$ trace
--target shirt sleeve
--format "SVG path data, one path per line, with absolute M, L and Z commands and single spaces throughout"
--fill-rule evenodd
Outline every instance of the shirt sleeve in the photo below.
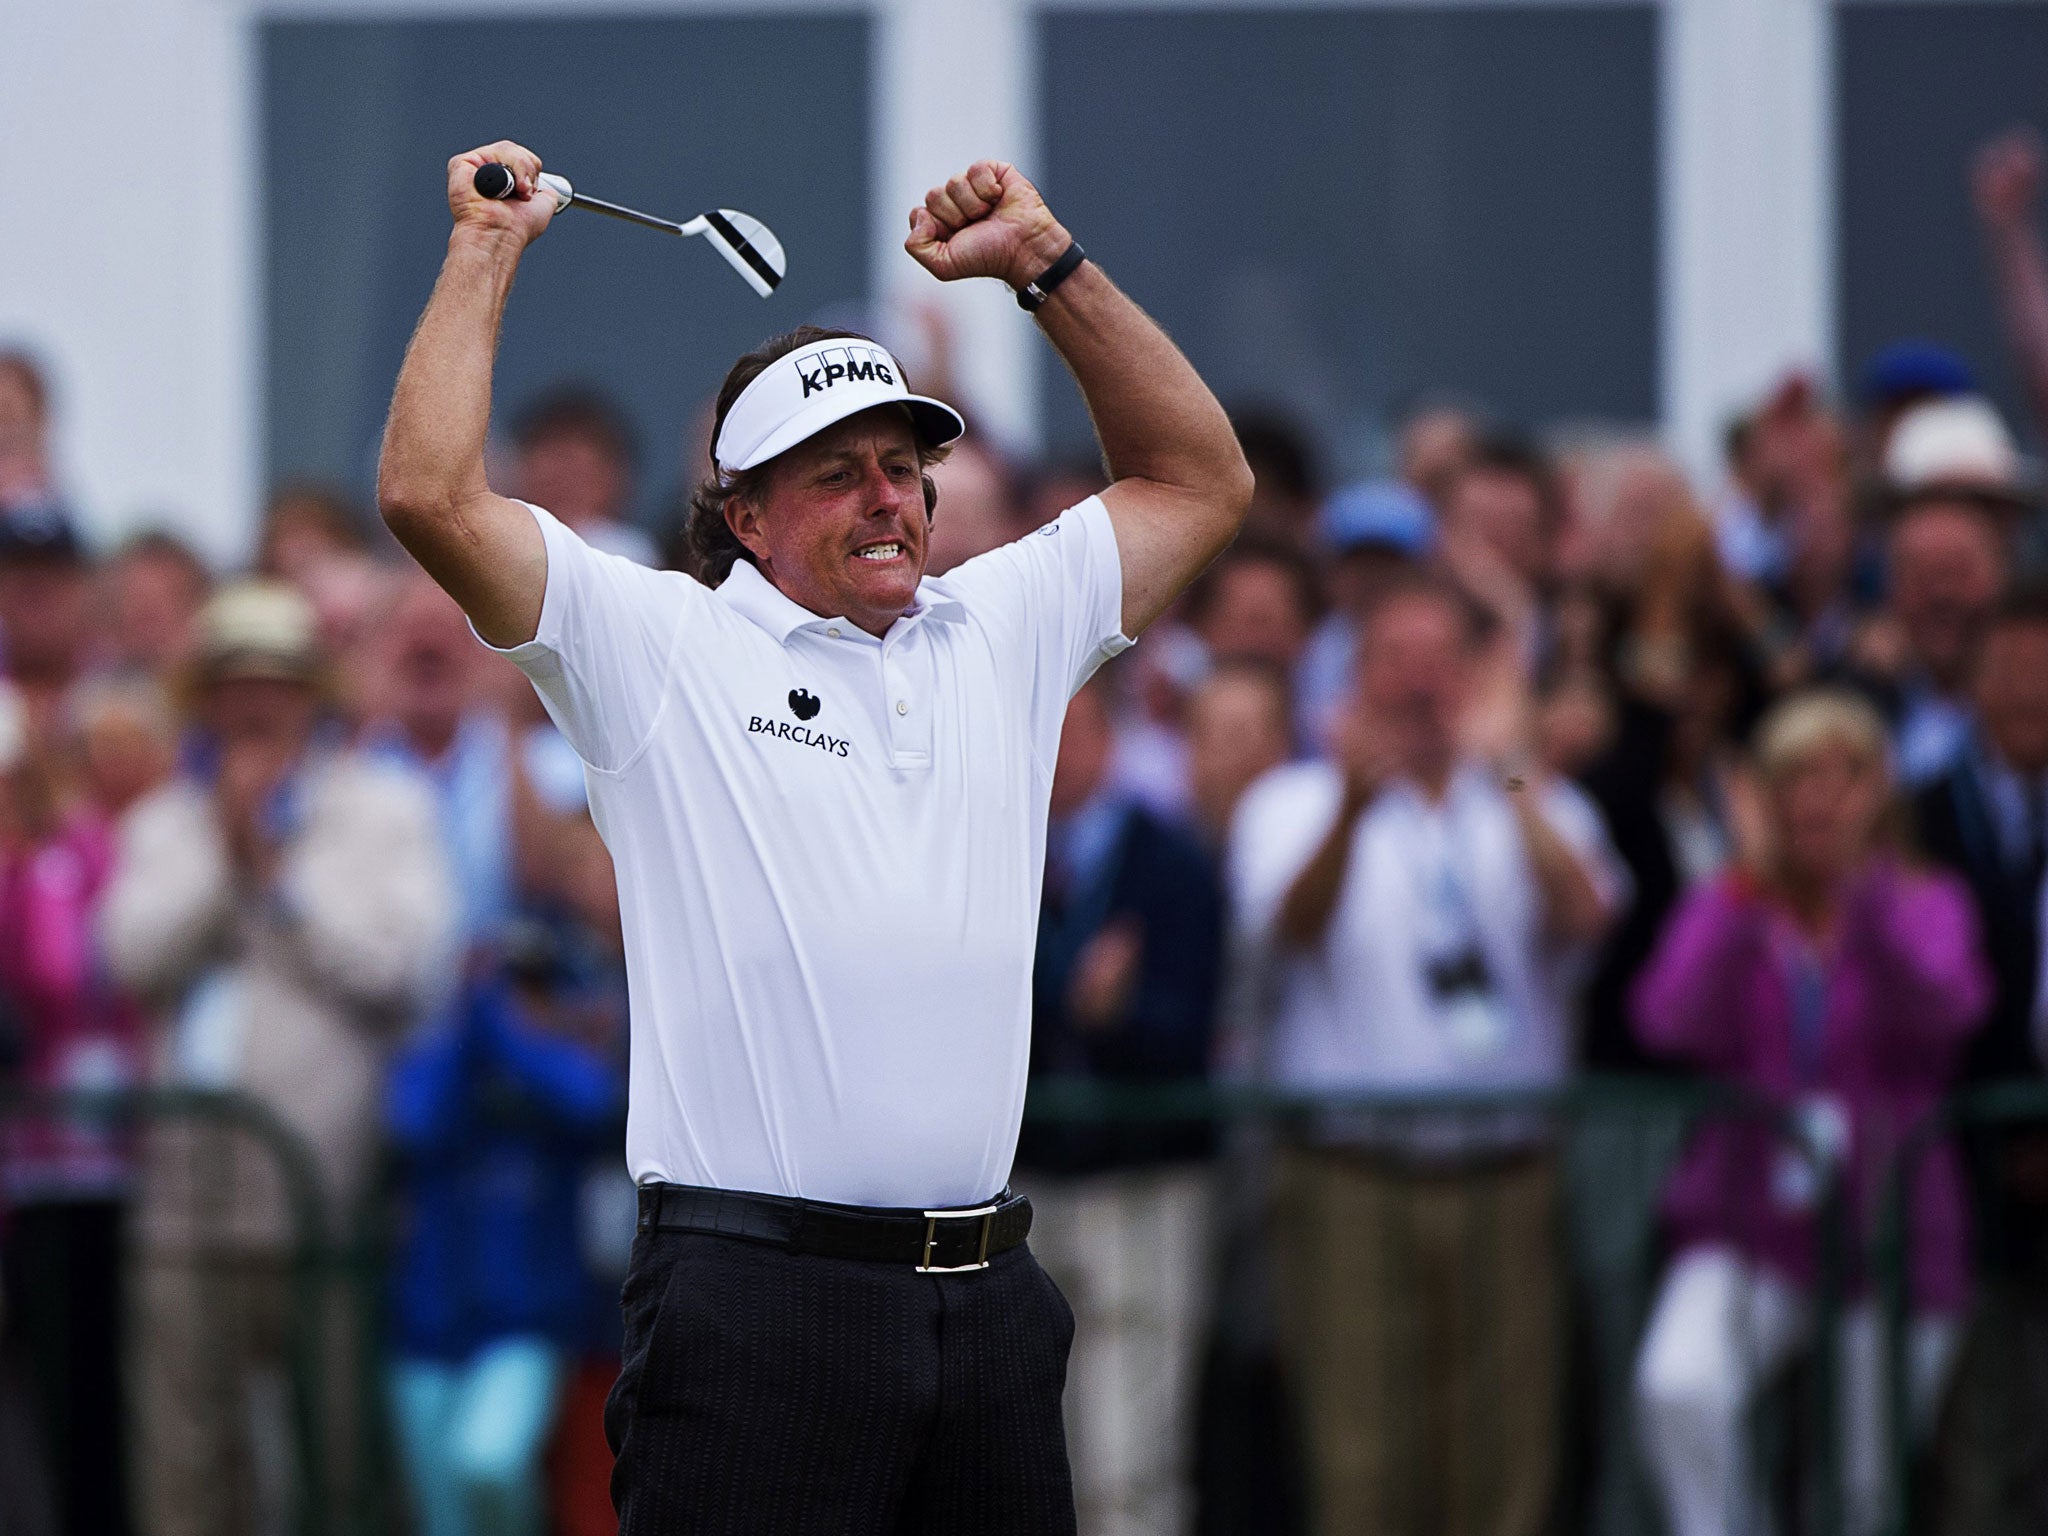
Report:
M 1544 819 L 1579 860 L 1610 915 L 1618 913 L 1633 901 L 1633 882 L 1627 867 L 1612 844 L 1604 820 L 1590 798 L 1575 784 L 1558 779 L 1548 786 L 1539 809 Z
M 530 678 L 554 722 L 586 765 L 605 773 L 626 768 L 650 739 L 665 695 L 676 634 L 691 602 L 703 593 L 696 583 L 681 573 L 651 570 L 625 558 L 595 549 L 545 510 L 528 504 L 543 535 L 547 561 L 544 602 L 534 639 L 510 648 L 489 647 L 513 661 Z
M 1285 765 L 1270 772 L 1245 791 L 1232 822 L 1226 863 L 1231 909 L 1237 932 L 1249 942 L 1262 943 L 1268 936 L 1290 889 L 1329 831 L 1341 801 L 1336 776 L 1321 764 Z
M 1049 764 L 1068 702 L 1102 663 L 1133 644 L 1121 627 L 1123 584 L 1120 558 L 1108 511 L 1098 496 L 1089 498 L 1031 534 L 963 563 L 936 584 L 962 599 L 996 638 L 1003 654 L 1028 658 L 1035 737 Z

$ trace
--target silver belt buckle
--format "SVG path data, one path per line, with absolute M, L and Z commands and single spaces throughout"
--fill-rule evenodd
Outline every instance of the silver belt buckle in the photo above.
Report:
M 923 1211 L 927 1224 L 922 1261 L 913 1267 L 917 1273 L 962 1273 L 988 1268 L 988 1252 L 993 1216 L 999 1208 L 995 1203 L 978 1208 L 955 1210 Z M 981 1223 L 980 1242 L 976 1261 L 968 1264 L 949 1266 L 934 1265 L 931 1261 L 937 1241 L 939 1221 L 979 1218 Z

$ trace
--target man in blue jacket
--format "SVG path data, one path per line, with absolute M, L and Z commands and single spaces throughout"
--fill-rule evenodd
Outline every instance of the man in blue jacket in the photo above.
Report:
M 502 963 L 467 982 L 439 1028 L 423 1036 L 396 1064 L 389 1087 L 386 1121 L 401 1164 L 400 1216 L 393 1257 L 391 1401 L 420 1536 L 537 1536 L 544 1527 L 538 1464 L 554 1419 L 566 1348 L 585 1332 L 590 1288 L 578 1245 L 577 1194 L 585 1164 L 614 1137 L 624 1106 L 622 1075 L 600 1037 L 619 1024 L 599 982 L 577 974 L 561 934 L 528 921 L 513 926 Z
M 1067 1403 L 1080 1529 L 1090 1533 L 1182 1531 L 1188 1526 L 1187 1462 L 1193 1393 L 1210 1289 L 1213 1131 L 1206 1121 L 1042 1121 L 1026 1124 L 1018 1150 L 1019 1182 L 1046 1213 L 1036 1250 L 1078 1314 Z M 1193 834 L 1148 812 L 1110 782 L 1112 679 L 1098 675 L 1070 704 L 1055 766 L 1034 984 L 1032 1071 L 1034 1086 L 1054 1089 L 1076 1082 L 1135 1085 L 1197 1082 L 1208 1075 L 1220 988 L 1225 909 L 1217 871 Z

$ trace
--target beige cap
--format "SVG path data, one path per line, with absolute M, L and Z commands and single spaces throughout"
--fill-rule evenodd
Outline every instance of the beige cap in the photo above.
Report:
M 1925 402 L 1906 412 L 1895 425 L 1886 447 L 1883 468 L 1891 493 L 1902 501 L 1939 493 L 1956 493 L 2014 501 L 2026 500 L 2029 489 L 2024 465 L 2008 429 L 1991 403 L 1980 396 L 1962 395 Z
M 200 614 L 196 669 L 200 682 L 209 683 L 235 678 L 268 678 L 317 684 L 323 672 L 314 608 L 296 588 L 281 582 L 249 579 L 228 585 L 211 598 Z

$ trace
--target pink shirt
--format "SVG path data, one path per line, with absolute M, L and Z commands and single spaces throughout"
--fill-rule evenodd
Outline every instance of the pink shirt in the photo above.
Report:
M 17 1080 L 32 1090 L 114 1090 L 134 1083 L 139 1057 L 139 1015 L 116 993 L 99 960 L 93 926 L 94 907 L 112 869 L 113 843 L 110 828 L 96 814 L 82 813 L 38 845 L 0 861 L 0 999 L 9 1032 L 18 1036 L 24 1053 Z M 118 1193 L 126 1182 L 130 1161 L 127 1139 L 113 1126 L 83 1116 L 62 1120 L 19 1120 L 7 1124 L 4 1189 L 14 1202 L 102 1197 Z
M 1886 861 L 1871 868 L 1849 894 L 1834 947 L 1803 962 L 1806 946 L 1786 914 L 1733 874 L 1696 889 L 1678 908 L 1634 989 L 1636 1031 L 1648 1050 L 1692 1062 L 1797 1115 L 1832 1149 L 1845 1180 L 1851 1224 L 1851 1279 L 1861 1286 L 1896 1150 L 1936 1107 L 1955 1079 L 1961 1046 L 1991 1004 L 1992 985 L 1967 889 L 1949 875 L 1908 870 Z M 1782 1138 L 1761 1121 L 1716 1116 L 1701 1128 L 1666 1189 L 1665 1213 L 1678 1247 L 1730 1246 L 1803 1285 L 1813 1283 L 1818 1258 L 1812 1182 Z M 1911 1200 L 1914 1300 L 1920 1308 L 1959 1308 L 1967 1285 L 1967 1208 L 1956 1150 L 1945 1141 L 1922 1157 Z

